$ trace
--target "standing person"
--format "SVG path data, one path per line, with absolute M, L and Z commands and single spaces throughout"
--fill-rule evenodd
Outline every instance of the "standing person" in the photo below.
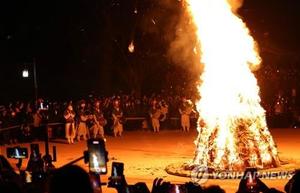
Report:
M 98 134 L 103 138 L 104 138 L 104 128 L 102 128 L 106 125 L 106 121 L 104 117 L 104 116 L 100 107 L 100 101 L 96 101 L 94 106 L 93 117 L 93 123 L 94 121 L 92 128 L 91 128 L 93 136 L 91 137 L 96 138 Z
M 161 115 L 161 111 L 160 106 L 155 99 L 152 103 L 152 108 L 151 106 L 150 112 L 149 112 L 152 123 L 152 125 L 154 132 L 159 132 L 160 128 L 160 123 L 159 119 Z
M 169 111 L 169 107 L 165 100 L 161 100 L 159 103 L 160 110 L 161 114 L 159 119 L 160 123 L 160 127 L 163 128 L 169 126 L 168 123 L 168 119 L 167 121 Z
M 161 101 L 160 101 L 159 105 L 161 112 L 161 117 L 160 121 L 162 121 L 162 122 L 166 120 L 167 119 L 167 115 L 169 111 L 169 108 L 167 103 L 163 100 Z
M 33 140 L 32 137 L 33 137 L 32 128 L 30 127 L 30 123 L 33 123 L 33 113 L 30 103 L 28 103 L 26 109 L 24 107 L 24 118 L 23 122 L 24 121 L 22 125 L 22 131 L 24 139 L 24 140 L 29 142 Z
M 181 115 L 181 122 L 182 130 L 185 132 L 189 132 L 190 126 L 190 117 L 191 113 L 195 113 L 194 109 L 193 108 L 193 104 L 191 100 L 186 100 L 185 97 L 182 101 L 181 107 L 179 108 L 179 112 Z
M 9 123 L 9 113 L 5 107 L 1 113 L 0 118 L 1 128 L 5 128 L 9 126 L 10 126 Z M 9 144 L 10 142 L 11 137 L 10 136 L 10 132 L 0 132 L 1 136 L 0 145 Z
M 40 110 L 41 109 L 38 109 L 34 112 L 33 117 L 33 134 L 35 139 L 42 140 L 43 138 L 43 132 L 44 132 L 42 127 L 41 126 L 42 120 L 42 116 Z
M 113 119 L 113 129 L 114 135 L 115 137 L 120 136 L 122 135 L 123 129 L 123 112 L 120 107 L 120 102 L 119 100 L 115 100 L 113 103 L 112 117 Z
M 65 125 L 65 136 L 68 141 L 69 145 L 70 143 L 74 143 L 75 134 L 75 112 L 74 112 L 72 104 L 69 104 L 67 108 L 64 113 L 64 117 L 66 122 Z
M 89 133 L 86 122 L 87 122 L 88 118 L 87 114 L 86 113 L 86 105 L 85 101 L 82 100 L 80 103 L 80 108 L 78 114 L 79 121 L 77 133 L 77 140 L 80 141 L 82 135 L 83 137 L 83 139 L 86 140 L 89 138 Z

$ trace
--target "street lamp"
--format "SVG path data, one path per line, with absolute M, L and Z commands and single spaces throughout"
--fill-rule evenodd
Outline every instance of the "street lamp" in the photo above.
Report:
M 33 64 L 32 62 L 33 68 L 33 75 L 34 83 L 33 81 L 34 87 L 34 93 L 35 101 L 37 101 L 38 97 L 38 86 L 37 82 L 36 67 L 36 63 L 34 58 L 33 60 Z M 22 77 L 25 78 L 29 78 L 30 74 L 28 68 L 24 68 L 22 72 Z
M 53 160 L 54 162 L 56 159 L 56 148 L 57 147 L 53 146 L 53 155 L 54 159 L 52 160 L 52 158 L 50 154 L 49 153 L 49 145 L 48 126 L 48 117 L 47 112 L 43 112 L 46 113 L 46 117 L 45 118 L 45 113 L 42 117 L 43 120 L 45 124 L 44 134 L 45 138 L 44 140 L 45 142 L 45 154 L 43 157 L 44 162 L 46 167 L 50 168 L 54 167 L 52 163 Z M 32 66 L 33 66 L 34 92 L 35 101 L 36 105 L 35 107 L 40 109 L 45 110 L 43 107 L 43 104 L 41 104 L 41 107 L 38 107 L 38 88 L 37 79 L 36 62 L 34 57 L 33 59 Z M 28 67 L 27 69 L 26 66 L 22 72 L 22 77 L 25 78 L 29 78 L 30 74 L 29 73 Z
M 28 69 L 24 69 L 22 72 L 22 77 L 24 78 L 28 78 L 29 77 L 29 73 Z

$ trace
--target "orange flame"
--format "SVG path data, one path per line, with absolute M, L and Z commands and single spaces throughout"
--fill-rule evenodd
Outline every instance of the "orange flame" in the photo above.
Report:
M 256 43 L 250 34 L 248 29 L 241 19 L 237 15 L 233 13 L 233 9 L 227 0 L 186 0 L 188 11 L 197 29 L 196 33 L 201 51 L 201 62 L 204 66 L 204 70 L 200 78 L 202 83 L 198 87 L 201 98 L 197 103 L 197 109 L 201 117 L 198 128 L 199 134 L 196 141 L 197 149 L 193 163 L 199 165 L 224 170 L 241 170 L 247 167 L 259 167 L 264 168 L 271 167 L 275 167 L 279 165 L 278 153 L 271 135 L 267 128 L 264 109 L 260 105 L 259 89 L 256 78 L 252 72 L 258 68 L 261 62 L 261 59 L 257 51 Z
M 132 40 L 128 47 L 128 51 L 131 53 L 133 53 L 135 51 L 135 47 L 133 42 Z

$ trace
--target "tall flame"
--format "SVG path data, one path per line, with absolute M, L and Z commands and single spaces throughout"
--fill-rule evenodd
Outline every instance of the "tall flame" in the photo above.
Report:
M 196 154 L 193 161 L 195 164 L 222 170 L 242 170 L 247 167 L 253 167 L 266 168 L 279 166 L 278 153 L 271 135 L 266 125 L 265 112 L 260 104 L 259 89 L 256 78 L 252 72 L 258 68 L 261 62 L 261 59 L 258 53 L 256 44 L 245 24 L 233 11 L 234 9 L 227 0 L 186 0 L 186 6 L 197 29 L 196 33 L 201 51 L 201 62 L 204 66 L 204 70 L 200 78 L 201 82 L 198 88 L 201 98 L 197 103 L 197 109 L 200 114 L 201 120 L 198 125 L 199 136 L 195 142 L 197 146 Z

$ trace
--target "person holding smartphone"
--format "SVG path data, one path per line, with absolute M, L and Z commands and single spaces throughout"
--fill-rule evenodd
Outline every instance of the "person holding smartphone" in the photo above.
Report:
M 255 168 L 247 168 L 245 171 L 243 176 L 239 184 L 239 189 L 238 187 L 237 193 L 277 193 L 281 193 L 281 192 L 273 188 L 270 188 L 259 179 L 259 173 L 257 169 Z
M 82 168 L 80 166 L 74 165 L 69 165 L 62 167 L 56 170 L 52 172 L 54 173 L 50 176 L 49 183 L 48 191 L 46 192 L 53 193 L 95 193 L 92 186 L 89 174 Z

